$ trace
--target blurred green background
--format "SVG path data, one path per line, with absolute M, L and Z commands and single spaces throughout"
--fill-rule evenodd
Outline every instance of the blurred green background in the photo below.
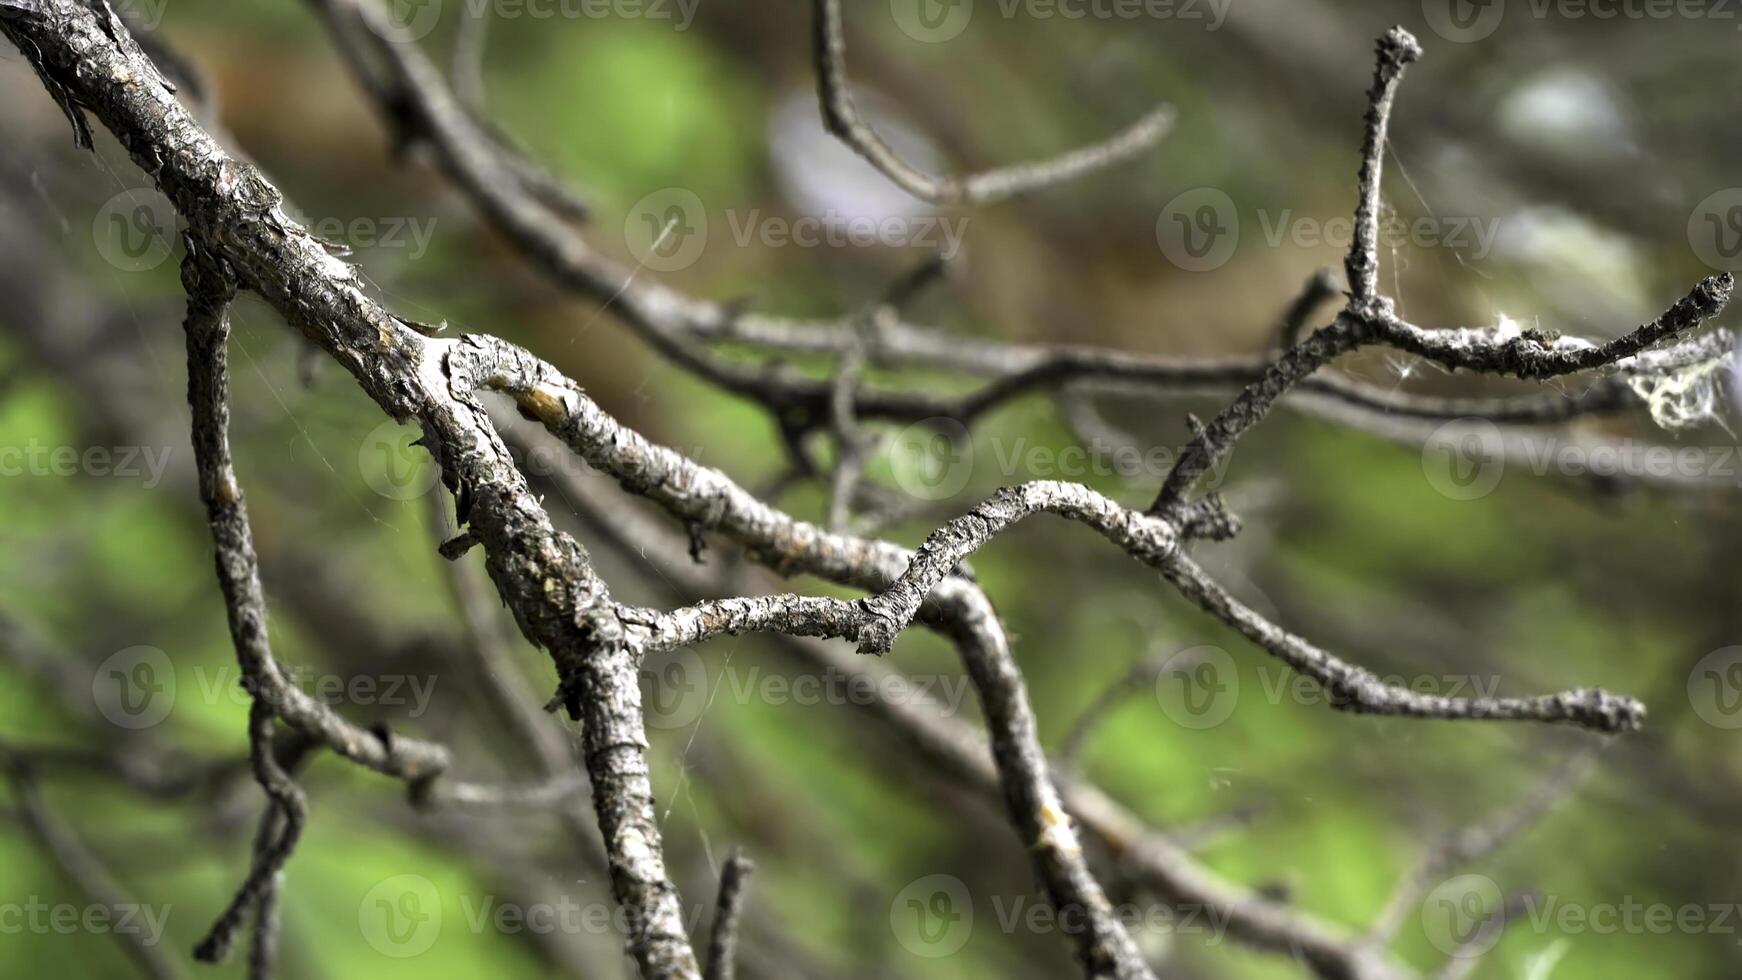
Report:
M 1257 353 L 1307 275 L 1342 258 L 1333 222 L 1349 214 L 1373 37 L 1400 22 L 1423 40 L 1394 118 L 1387 203 L 1428 231 L 1387 247 L 1383 282 L 1412 321 L 1451 327 L 1515 319 L 1602 340 L 1649 319 L 1722 261 L 1723 192 L 1742 184 L 1734 109 L 1742 95 L 1742 24 L 1715 5 L 1670 16 L 1577 17 L 1554 5 L 1488 4 L 1461 22 L 1428 5 L 1247 0 L 1170 6 L 1171 16 L 1040 16 L 1044 8 L 982 0 L 962 31 L 939 41 L 904 34 L 901 2 L 849 9 L 850 64 L 864 100 L 930 159 L 961 170 L 1047 155 L 1110 133 L 1161 100 L 1178 107 L 1178 125 L 1157 150 L 1096 177 L 992 208 L 948 213 L 966 232 L 949 277 L 910 312 L 959 335 L 1185 354 Z M 1334 652 L 1442 693 L 1465 683 L 1522 695 L 1597 684 L 1647 701 L 1648 727 L 1617 742 L 1558 809 L 1473 871 L 1546 907 L 1737 908 L 1742 798 L 1739 623 L 1735 441 L 1720 422 L 1671 433 L 1631 415 L 1556 430 L 1699 449 L 1700 485 L 1665 487 L 1508 467 L 1492 492 L 1466 501 L 1437 490 L 1431 453 L 1306 414 L 1279 412 L 1240 444 L 1220 485 L 1247 530 L 1198 557 L 1247 603 Z M 123 247 L 137 208 L 161 200 L 111 139 L 83 156 L 18 54 L 7 47 L 0 321 L 0 447 L 139 448 L 163 473 L 9 472 L 0 482 L 1 743 L 13 750 L 54 745 L 198 767 L 245 756 L 245 714 L 190 469 L 175 255 Z M 1197 728 L 1164 675 L 1120 703 L 1086 746 L 1081 771 L 1161 829 L 1250 814 L 1199 852 L 1209 868 L 1330 920 L 1361 928 L 1439 835 L 1504 812 L 1583 742 L 1569 730 L 1351 717 L 1291 695 L 1281 668 L 1080 527 L 1027 524 L 974 559 L 1007 622 L 1049 746 L 1108 684 L 1156 652 L 1213 645 L 1229 655 L 1224 720 Z M 719 861 L 736 846 L 755 859 L 742 973 L 760 977 L 1056 977 L 1076 975 L 1067 941 L 1014 915 L 1041 903 L 1021 845 L 997 806 L 929 774 L 852 703 L 801 704 L 765 682 L 800 670 L 746 637 L 713 643 L 653 678 L 655 773 L 672 872 L 701 936 L 710 918 Z M 482 81 L 489 117 L 594 203 L 591 243 L 630 264 L 639 201 L 673 187 L 695 194 L 709 225 L 698 259 L 663 280 L 762 312 L 831 317 L 859 309 L 927 253 L 924 244 L 804 247 L 734 234 L 832 214 L 928 215 L 820 144 L 804 1 L 700 4 L 491 6 Z M 381 296 L 405 316 L 505 336 L 554 361 L 624 422 L 760 489 L 786 468 L 779 432 L 764 415 L 665 364 L 593 303 L 560 293 L 523 264 L 416 153 L 398 161 L 311 12 L 297 3 L 135 2 L 131 11 L 211 74 L 225 127 L 306 218 L 339 230 Z M 531 754 L 487 703 L 434 538 L 426 457 L 260 303 L 245 299 L 235 317 L 233 436 L 263 561 L 278 656 L 339 689 L 346 716 L 449 743 L 463 779 L 534 779 Z M 311 825 L 285 877 L 282 976 L 630 976 L 601 875 L 553 814 L 417 812 L 396 784 L 318 756 L 306 772 Z M 243 962 L 196 968 L 187 954 L 243 875 L 260 794 L 243 769 L 224 765 L 161 799 L 76 767 L 38 774 L 46 804 L 167 927 L 160 941 L 188 975 L 242 976 Z M 1742 913 L 1694 930 L 1517 923 L 1475 972 L 1484 977 L 1736 976 Z M 9 788 L 0 789 L 0 974 L 131 976 L 111 937 L 28 925 L 30 906 L 89 905 L 35 838 Z M 1009 404 L 979 424 L 964 487 L 888 535 L 909 544 L 998 485 L 1065 474 L 1134 505 L 1148 502 L 1163 471 L 1038 473 L 1033 462 L 1085 439 L 1044 391 Z M 1149 927 L 1138 934 L 1167 977 L 1304 977 L 1297 963 L 1198 933 Z M 1101 419 L 1142 446 L 1175 447 L 1221 397 L 1146 398 L 1097 395 Z M 1225 196 L 1239 229 L 1224 262 L 1179 262 L 1167 238 L 1181 197 L 1208 187 Z M 160 650 L 173 677 L 166 716 L 141 728 L 115 724 L 106 676 Z M 681 547 L 623 555 L 579 532 L 622 599 L 671 606 L 665 573 L 689 563 Z M 972 897 L 943 954 L 902 926 L 904 894 L 935 875 L 952 876 Z M 1378 351 L 1342 366 L 1386 389 L 1479 395 L 1523 388 L 1438 373 Z M 370 925 L 374 901 L 410 889 L 440 905 L 439 927 L 406 944 Z M 960 669 L 945 644 L 913 631 L 888 662 L 961 693 Z M 1423 915 L 1409 916 L 1396 950 L 1424 970 L 1443 961 Z M 540 695 L 555 683 L 548 659 L 514 638 L 513 664 Z M 439 10 L 424 46 L 445 65 L 465 4 Z M 804 518 L 823 517 L 826 484 L 787 487 L 779 503 Z M 888 372 L 882 382 L 965 392 L 972 378 Z M 912 461 L 883 451 L 869 475 L 893 487 Z M 573 907 L 552 929 L 497 916 Z M 971 690 L 953 712 L 979 724 Z

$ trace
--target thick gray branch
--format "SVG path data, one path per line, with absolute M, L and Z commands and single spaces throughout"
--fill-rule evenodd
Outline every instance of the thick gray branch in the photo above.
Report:
M 176 102 L 157 71 L 123 32 L 107 31 L 88 7 L 68 0 L 46 0 L 38 12 L 0 20 L 0 27 L 29 54 L 40 74 L 97 116 L 156 181 L 187 222 L 190 236 L 242 286 L 256 292 L 356 377 L 365 392 L 395 418 L 418 420 L 472 531 L 485 548 L 490 574 L 527 636 L 552 651 L 568 680 L 568 705 L 578 715 L 587 700 L 587 753 L 599 816 L 611 854 L 613 890 L 631 920 L 630 949 L 649 980 L 700 976 L 684 930 L 675 892 L 666 880 L 644 761 L 634 759 L 645 739 L 637 713 L 636 666 L 613 640 L 608 595 L 580 546 L 551 526 L 479 405 L 452 395 L 425 338 L 364 295 L 358 274 L 283 214 L 280 195 L 251 166 L 231 158 Z M 240 501 L 233 480 L 213 479 L 210 496 L 221 518 L 220 573 L 234 585 L 250 581 L 244 565 L 224 562 L 246 539 L 246 525 L 229 516 Z M 371 736 L 348 741 L 335 731 L 341 749 L 378 768 L 422 777 L 436 772 L 432 759 L 408 754 Z M 241 615 L 242 648 L 264 643 L 264 620 Z M 288 693 L 287 721 L 303 709 L 295 693 Z M 257 591 L 231 608 L 259 607 Z

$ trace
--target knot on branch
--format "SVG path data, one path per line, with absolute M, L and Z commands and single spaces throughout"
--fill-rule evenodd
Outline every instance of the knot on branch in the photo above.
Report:
M 1735 282 L 1733 274 L 1725 272 L 1704 279 L 1686 296 L 1675 304 L 1666 316 L 1665 320 L 1702 322 L 1715 316 L 1727 305 L 1732 295 Z
M 559 678 L 556 689 L 542 708 L 547 712 L 554 712 L 561 708 L 566 712 L 571 720 L 580 720 L 582 675 L 578 657 L 567 652 L 557 651 L 553 655 Z
M 553 712 L 562 707 L 571 720 L 580 720 L 583 699 L 588 683 L 588 659 L 599 656 L 604 651 L 624 646 L 628 641 L 622 619 L 616 609 L 602 604 L 585 607 L 574 616 L 575 640 L 550 651 L 559 676 L 557 689 L 543 707 L 546 712 Z
M 1408 31 L 1401 26 L 1393 26 L 1377 41 L 1377 51 L 1380 63 L 1379 70 L 1382 75 L 1393 74 L 1401 71 L 1403 67 L 1420 59 L 1423 54 L 1423 50 L 1416 38 Z
M 1395 304 L 1391 297 L 1379 293 L 1364 298 L 1351 293 L 1349 303 L 1345 311 L 1345 318 L 1351 325 L 1348 329 L 1362 339 L 1378 337 L 1385 324 L 1397 319 Z
M 208 964 L 219 964 L 228 958 L 236 933 L 234 929 L 211 933 L 202 939 L 194 948 L 193 957 L 197 962 Z
M 475 534 L 470 530 L 464 530 L 455 536 L 441 543 L 438 548 L 439 555 L 450 562 L 458 560 L 480 543 Z
M 1240 518 L 1228 510 L 1220 494 L 1212 493 L 1186 507 L 1176 518 L 1180 537 L 1189 540 L 1227 541 L 1237 536 L 1242 527 Z
M 864 616 L 857 633 L 857 653 L 881 656 L 890 650 L 897 636 L 901 633 L 905 626 L 886 597 L 880 595 L 858 600 L 858 605 Z
M 1632 697 L 1613 694 L 1601 688 L 1584 688 L 1553 696 L 1550 700 L 1562 719 L 1599 731 L 1610 734 L 1633 732 L 1641 729 L 1647 715 L 1645 704 Z

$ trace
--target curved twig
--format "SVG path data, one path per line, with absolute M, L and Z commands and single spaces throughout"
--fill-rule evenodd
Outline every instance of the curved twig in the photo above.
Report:
M 1121 163 L 1158 144 L 1171 127 L 1175 114 L 1170 106 L 1158 106 L 1136 122 L 1107 140 L 1046 160 L 1013 165 L 965 176 L 927 174 L 901 158 L 859 114 L 846 77 L 844 27 L 840 0 L 813 0 L 813 29 L 819 100 L 826 128 L 904 191 L 930 204 L 941 206 L 957 204 L 984 205 L 1065 183 Z

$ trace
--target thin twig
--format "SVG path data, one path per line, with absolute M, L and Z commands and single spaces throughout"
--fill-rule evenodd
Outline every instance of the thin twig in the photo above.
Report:
M 733 980 L 735 973 L 735 958 L 745 881 L 754 870 L 754 863 L 736 852 L 726 862 L 722 870 L 714 920 L 709 945 L 708 964 L 704 976 L 705 980 Z
M 246 915 L 261 902 L 261 928 L 257 933 L 257 957 L 251 964 L 270 969 L 275 941 L 270 934 L 275 921 L 280 873 L 298 841 L 306 818 L 306 804 L 302 791 L 278 763 L 273 753 L 274 710 L 268 702 L 256 699 L 250 707 L 251 762 L 256 778 L 269 798 L 269 810 L 277 812 L 281 826 L 276 836 L 269 832 L 274 821 L 266 818 L 257 840 L 250 872 L 224 911 L 194 949 L 194 958 L 207 963 L 223 962 Z
M 1415 38 L 1401 27 L 1393 27 L 1378 40 L 1373 84 L 1369 92 L 1359 174 L 1359 201 L 1355 214 L 1354 236 L 1345 264 L 1352 309 L 1367 309 L 1378 301 L 1378 242 L 1384 155 L 1388 137 L 1389 122 L 1398 87 L 1407 66 L 1422 57 L 1422 50 Z
M 826 128 L 906 192 L 930 204 L 942 206 L 956 204 L 985 205 L 1058 185 L 1124 162 L 1157 144 L 1172 126 L 1174 114 L 1170 106 L 1161 105 L 1110 139 L 1048 160 L 1019 164 L 964 176 L 934 176 L 921 171 L 902 159 L 860 115 L 846 78 L 844 26 L 840 0 L 813 0 L 814 53 L 818 79 L 818 95 Z
M 98 857 L 62 822 L 52 818 L 36 786 L 36 777 L 25 762 L 15 757 L 8 760 L 15 803 L 24 825 L 73 884 L 92 904 L 114 910 L 139 907 L 119 885 Z M 183 973 L 158 942 L 163 937 L 143 934 L 138 929 L 109 929 L 121 950 L 141 974 L 154 980 L 176 980 Z

